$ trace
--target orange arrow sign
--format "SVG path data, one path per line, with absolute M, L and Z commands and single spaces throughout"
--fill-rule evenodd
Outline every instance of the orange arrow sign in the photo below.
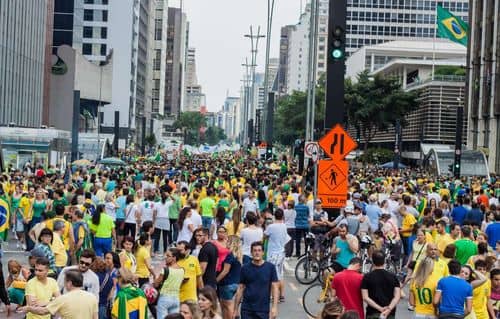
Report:
M 318 177 L 317 184 L 318 186 L 317 193 L 322 202 L 323 207 L 330 208 L 341 208 L 346 205 L 348 184 L 348 170 L 349 166 L 347 161 L 320 160 L 318 163 Z
M 341 160 L 347 156 L 352 150 L 356 149 L 357 145 L 355 141 L 350 137 L 343 127 L 338 124 L 329 131 L 329 132 L 320 139 L 318 143 L 328 156 L 335 161 Z

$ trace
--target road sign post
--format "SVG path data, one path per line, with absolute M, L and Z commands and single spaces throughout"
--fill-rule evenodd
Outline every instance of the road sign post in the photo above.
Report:
M 347 198 L 348 176 L 349 164 L 344 158 L 357 147 L 356 143 L 341 126 L 337 124 L 324 136 L 320 139 L 318 143 L 331 160 L 319 160 L 317 168 L 317 173 L 315 173 L 315 180 L 317 184 L 317 196 L 321 199 L 323 207 L 328 208 L 341 208 L 345 206 Z

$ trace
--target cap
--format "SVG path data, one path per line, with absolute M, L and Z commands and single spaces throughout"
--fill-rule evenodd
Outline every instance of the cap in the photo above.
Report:
M 375 194 L 371 194 L 373 195 L 370 195 L 368 199 L 370 203 L 371 202 L 376 202 L 377 200 L 377 196 Z
M 360 199 L 361 198 L 361 194 L 359 193 L 355 193 L 352 195 L 354 199 Z
M 322 204 L 322 201 L 319 199 L 318 199 L 314 202 L 317 204 Z
M 354 207 L 352 206 L 347 206 L 344 208 L 344 212 L 347 213 L 352 213 L 354 209 Z

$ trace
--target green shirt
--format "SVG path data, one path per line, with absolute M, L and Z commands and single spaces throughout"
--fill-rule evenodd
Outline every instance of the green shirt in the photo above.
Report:
M 91 220 L 89 223 L 89 229 L 95 233 L 95 237 L 100 238 L 111 238 L 112 236 L 112 231 L 115 227 L 115 224 L 111 217 L 104 213 L 101 213 L 100 217 L 100 221 L 98 225 L 94 225 Z
M 174 297 L 179 298 L 180 287 L 184 279 L 184 268 L 169 268 L 169 273 L 167 278 L 164 282 L 162 286 L 160 291 L 160 295 L 166 296 L 165 295 Z M 161 273 L 164 274 L 164 269 Z
M 207 197 L 200 201 L 201 215 L 203 217 L 214 217 L 214 209 L 216 206 L 215 202 L 211 197 Z
M 172 204 L 169 208 L 169 218 L 172 219 L 178 219 L 180 210 L 181 208 L 181 201 L 179 196 L 175 195 L 174 196 L 174 200 Z
M 455 259 L 459 261 L 462 265 L 465 265 L 471 256 L 476 255 L 478 254 L 477 246 L 472 240 L 468 239 L 464 238 L 466 239 L 461 239 L 456 241 L 455 244 L 456 248 L 456 252 Z

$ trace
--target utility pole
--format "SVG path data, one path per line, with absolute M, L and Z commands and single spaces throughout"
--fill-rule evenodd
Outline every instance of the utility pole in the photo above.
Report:
M 260 34 L 260 26 L 258 26 L 256 35 L 253 31 L 253 27 L 250 25 L 250 33 L 243 36 L 250 38 L 251 46 L 251 77 L 252 81 L 251 94 L 250 106 L 249 119 L 248 123 L 255 123 L 255 112 L 256 108 L 255 89 L 255 79 L 256 65 L 257 67 L 256 60 L 258 51 L 258 47 L 259 39 L 265 37 L 264 35 Z M 250 134 L 249 144 L 253 144 L 253 134 Z M 253 127 L 251 131 L 249 128 L 248 132 L 254 132 Z
M 264 85 L 264 93 L 263 114 L 263 118 L 261 122 L 262 123 L 260 131 L 263 132 L 263 138 L 268 144 L 272 144 L 272 136 L 268 136 L 269 129 L 268 131 L 267 127 L 269 124 L 268 118 L 273 110 L 269 110 L 268 90 L 269 92 L 269 62 L 270 46 L 272 26 L 272 22 L 274 10 L 274 4 L 275 0 L 268 0 L 267 9 L 267 20 L 266 41 L 265 62 Z
M 317 61 L 317 47 L 318 25 L 318 19 L 319 9 L 318 0 L 311 0 L 310 17 L 309 40 L 308 62 L 307 91 L 306 127 L 306 135 L 305 137 L 306 141 L 310 141 L 314 140 L 314 128 L 315 106 L 316 79 Z
M 242 131 L 243 133 L 241 141 L 241 145 L 247 145 L 248 130 L 248 126 L 247 124 L 249 119 L 250 105 L 250 83 L 251 79 L 250 78 L 251 72 L 253 65 L 248 63 L 248 58 L 246 58 L 244 64 L 241 65 L 245 67 L 245 75 L 242 81 L 244 86 L 244 99 L 243 103 L 242 126 L 243 124 Z

